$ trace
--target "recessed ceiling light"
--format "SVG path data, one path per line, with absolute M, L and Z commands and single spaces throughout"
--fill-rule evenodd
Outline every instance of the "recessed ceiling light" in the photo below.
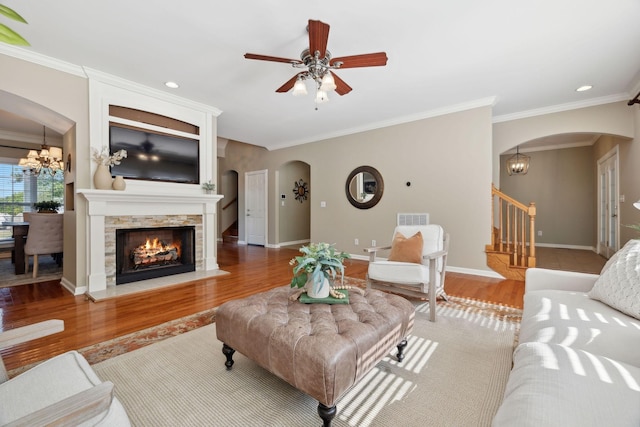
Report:
M 172 81 L 167 81 L 166 83 L 165 81 L 165 86 L 169 88 L 175 89 L 179 87 L 180 86 L 176 83 Z
M 584 85 L 579 87 L 575 90 L 578 92 L 588 91 L 588 90 L 592 89 L 593 86 L 589 85 Z

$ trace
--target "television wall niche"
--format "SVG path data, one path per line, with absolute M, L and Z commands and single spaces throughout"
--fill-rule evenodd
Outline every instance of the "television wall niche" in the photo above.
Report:
M 109 134 L 109 146 L 111 154 L 122 149 L 127 150 L 127 158 L 123 159 L 120 165 L 111 166 L 111 173 L 115 176 L 120 175 L 127 179 L 199 184 L 199 140 L 164 134 L 157 133 L 116 124 L 110 123 Z

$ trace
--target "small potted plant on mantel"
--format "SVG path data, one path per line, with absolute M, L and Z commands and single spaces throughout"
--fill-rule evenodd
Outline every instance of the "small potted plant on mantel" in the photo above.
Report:
M 61 203 L 57 201 L 50 200 L 48 201 L 43 201 L 37 202 L 33 204 L 33 207 L 36 208 L 38 213 L 57 213 L 58 208 L 61 206 Z
M 210 179 L 209 181 L 202 184 L 202 187 L 206 194 L 212 194 L 215 190 L 216 186 Z

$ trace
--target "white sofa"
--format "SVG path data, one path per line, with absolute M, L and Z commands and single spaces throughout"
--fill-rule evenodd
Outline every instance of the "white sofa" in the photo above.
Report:
M 527 271 L 523 315 L 518 344 L 514 352 L 513 365 L 506 388 L 503 401 L 493 421 L 493 427 L 512 426 L 640 426 L 640 240 L 631 240 L 609 260 L 599 275 L 532 268 Z

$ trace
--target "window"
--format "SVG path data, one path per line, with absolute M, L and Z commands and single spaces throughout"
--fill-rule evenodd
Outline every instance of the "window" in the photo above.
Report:
M 34 211 L 33 202 L 53 200 L 63 203 L 64 185 L 64 177 L 62 173 L 57 173 L 53 177 L 45 171 L 39 176 L 30 176 L 23 173 L 21 167 L 7 159 L 0 159 L 0 239 L 11 237 L 11 228 L 1 226 L 2 222 L 10 221 L 23 222 L 22 213 Z

